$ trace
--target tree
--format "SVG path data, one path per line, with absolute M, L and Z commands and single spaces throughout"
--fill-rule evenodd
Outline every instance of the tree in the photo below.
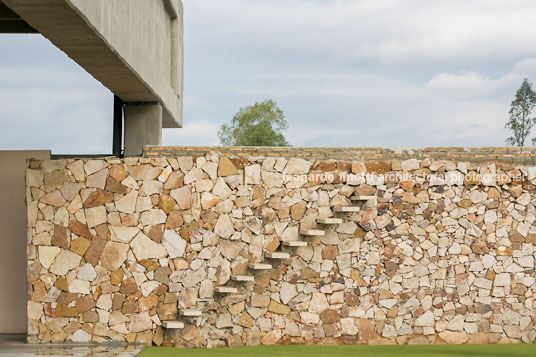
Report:
M 536 117 L 531 117 L 533 111 L 536 105 L 536 93 L 526 78 L 525 78 L 516 93 L 515 98 L 512 102 L 510 112 L 509 111 L 510 118 L 505 127 L 513 132 L 512 136 L 506 139 L 507 143 L 513 146 L 517 146 L 521 147 L 525 146 L 525 142 L 536 122 Z M 531 140 L 534 145 L 536 142 L 536 138 Z
M 278 107 L 276 102 L 268 99 L 263 102 L 242 108 L 235 114 L 231 122 L 227 124 L 223 124 L 218 134 L 221 144 L 227 146 L 290 146 L 283 133 L 288 129 L 288 124 L 282 110 Z

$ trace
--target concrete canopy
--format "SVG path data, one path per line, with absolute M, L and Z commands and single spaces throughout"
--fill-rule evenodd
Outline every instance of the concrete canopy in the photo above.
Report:
M 126 103 L 159 103 L 162 107 L 162 127 L 168 128 L 182 127 L 183 56 L 182 33 L 182 4 L 180 0 L 6 0 L 0 0 L 20 17 L 18 26 L 22 29 L 34 29 L 48 39 Z

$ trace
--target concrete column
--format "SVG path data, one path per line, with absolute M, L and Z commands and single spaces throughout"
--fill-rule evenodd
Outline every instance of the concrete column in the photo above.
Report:
M 144 145 L 161 145 L 162 137 L 162 108 L 161 104 L 131 103 L 125 105 L 124 118 L 125 127 L 124 132 L 124 155 L 128 157 L 142 156 Z
M 50 151 L 0 151 L 0 166 L 2 170 L 0 177 L 0 225 L 2 229 L 0 236 L 1 247 L 0 252 L 0 303 L 2 314 L 0 320 L 0 337 L 4 334 L 26 334 L 28 330 L 27 316 L 28 286 L 26 271 L 27 267 L 27 257 L 35 253 L 34 249 L 27 250 L 28 237 L 32 234 L 28 228 L 27 209 L 25 202 L 26 193 L 25 189 L 26 165 L 26 159 L 31 158 L 50 160 Z M 37 209 L 37 205 L 31 205 L 28 210 Z

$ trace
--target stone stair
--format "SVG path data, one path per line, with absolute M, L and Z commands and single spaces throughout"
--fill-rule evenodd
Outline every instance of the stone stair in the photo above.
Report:
M 202 315 L 202 310 L 190 309 L 186 309 L 188 310 L 179 310 L 179 318 L 192 318 L 201 317 Z M 162 321 L 162 327 L 169 330 L 172 329 L 183 329 L 185 325 L 186 324 L 182 321 L 178 320 L 173 320 L 169 321 Z
M 367 204 L 371 207 L 377 207 L 377 196 L 369 196 L 359 195 L 355 195 L 350 197 L 350 200 L 355 202 L 356 201 L 365 203 L 366 206 Z
M 260 263 L 252 263 L 248 264 L 248 267 L 253 270 L 270 270 L 274 267 L 270 264 Z
M 230 294 L 237 293 L 238 291 L 238 289 L 233 287 L 225 286 L 218 286 L 214 287 L 214 292 L 222 294 Z
M 364 206 L 368 205 L 372 207 L 377 207 L 377 196 L 354 195 L 349 198 L 353 202 L 360 202 L 360 205 L 345 206 L 341 206 L 333 207 L 332 210 L 333 213 L 351 213 L 360 212 Z M 325 236 L 326 232 L 325 230 L 316 228 L 301 228 L 299 232 L 301 236 L 308 237 L 321 237 Z M 316 220 L 317 225 L 323 226 L 334 225 L 338 225 L 343 224 L 343 218 L 320 218 Z
M 334 207 L 333 212 L 338 213 L 349 213 L 360 212 L 361 210 L 361 208 L 360 207 L 350 206 L 343 206 L 339 207 Z
M 304 236 L 323 236 L 325 235 L 325 231 L 324 230 L 312 229 L 302 229 L 301 231 L 300 229 L 300 234 Z
M 326 225 L 336 225 L 344 223 L 342 219 L 334 218 L 326 218 L 324 219 L 318 219 L 315 221 L 319 224 Z
M 161 326 L 167 329 L 183 329 L 184 327 L 184 322 L 178 321 L 163 321 Z
M 304 247 L 308 246 L 308 243 L 303 241 L 283 241 L 283 246 L 290 247 Z
M 351 213 L 360 212 L 362 207 L 366 205 L 370 207 L 377 207 L 377 196 L 372 196 L 354 195 L 349 198 L 353 202 L 360 202 L 362 205 L 343 206 L 333 207 L 332 213 Z M 299 234 L 304 237 L 320 237 L 325 236 L 326 232 L 324 229 L 312 228 L 299 229 Z M 274 260 L 285 260 L 290 259 L 290 253 L 283 251 L 276 251 L 272 252 L 265 252 L 264 258 Z M 338 225 L 343 224 L 343 218 L 323 218 L 321 219 L 316 219 L 316 223 L 321 226 Z M 289 248 L 306 247 L 309 243 L 306 241 L 282 241 L 280 246 L 281 250 L 285 247 Z M 253 271 L 263 271 L 273 269 L 273 265 L 266 263 L 249 263 L 248 268 Z M 179 317 L 190 318 L 202 316 L 202 310 L 189 309 L 179 311 Z M 161 326 L 167 329 L 184 329 L 184 322 L 180 321 L 163 321 Z M 213 291 L 220 294 L 233 294 L 238 292 L 237 287 L 225 286 L 216 286 Z M 245 282 L 253 282 L 255 278 L 253 275 L 232 275 L 231 280 L 238 283 Z
M 188 309 L 184 310 L 180 310 L 179 313 L 180 316 L 189 317 L 198 317 L 202 316 L 202 310 Z
M 283 260 L 291 258 L 289 253 L 281 252 L 266 252 L 265 254 L 265 258 L 273 259 L 278 260 Z

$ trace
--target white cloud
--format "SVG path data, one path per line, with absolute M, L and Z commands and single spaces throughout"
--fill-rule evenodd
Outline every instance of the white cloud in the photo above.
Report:
M 218 145 L 217 131 L 219 130 L 219 126 L 211 122 L 205 121 L 187 121 L 182 129 L 167 129 L 163 131 L 163 144 L 169 146 L 181 146 Z
M 186 20 L 201 25 L 189 33 L 194 41 L 211 35 L 214 39 L 213 45 L 217 48 L 260 50 L 266 52 L 288 51 L 322 56 L 370 58 L 386 63 L 461 60 L 493 60 L 531 55 L 536 49 L 536 44 L 533 40 L 536 27 L 532 14 L 536 12 L 536 3 L 528 0 L 513 0 L 506 2 L 499 0 L 440 0 L 436 1 L 416 0 L 355 0 L 311 1 L 185 0 Z
M 491 94 L 502 91 L 506 91 L 519 84 L 525 78 L 530 77 L 534 78 L 536 74 L 536 58 L 525 58 L 514 65 L 510 71 L 497 78 L 493 78 L 474 71 L 455 73 L 439 73 L 432 77 L 428 82 L 429 88 L 439 91 L 449 92 L 449 95 L 454 97 L 459 96 L 463 96 L 471 98 L 478 95 Z
M 536 58 L 526 58 L 522 60 L 515 64 L 510 74 L 513 76 L 522 77 L 530 77 L 535 78 L 536 76 Z
M 431 78 L 429 82 L 430 86 L 435 88 L 454 89 L 459 89 L 465 87 L 479 88 L 489 85 L 490 79 L 476 72 L 466 72 L 458 74 L 448 73 L 440 73 Z

